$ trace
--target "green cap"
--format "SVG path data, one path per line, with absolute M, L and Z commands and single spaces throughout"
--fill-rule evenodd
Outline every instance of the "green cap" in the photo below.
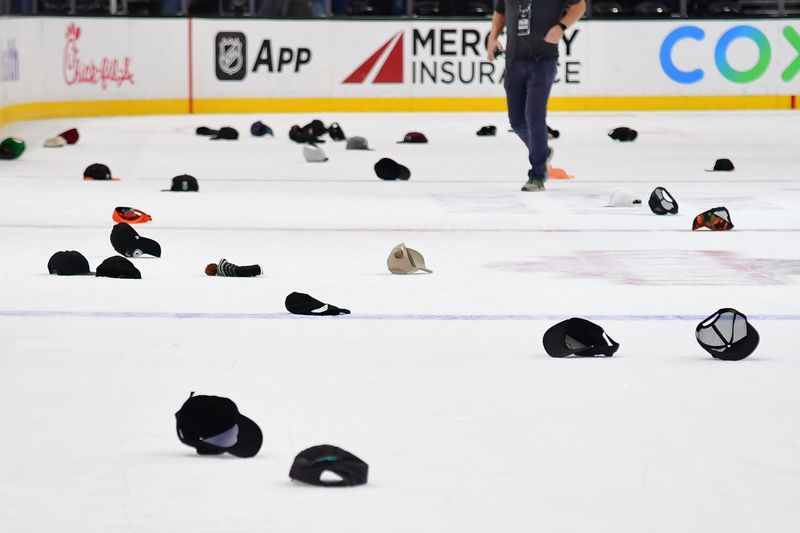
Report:
M 25 143 L 22 139 L 10 137 L 0 142 L 0 159 L 16 159 L 25 151 Z

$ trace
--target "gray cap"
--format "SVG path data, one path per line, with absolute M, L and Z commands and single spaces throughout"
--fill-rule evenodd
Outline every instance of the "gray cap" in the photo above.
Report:
M 303 148 L 303 154 L 307 162 L 324 162 L 329 160 L 322 149 L 315 145 L 305 145 Z
M 366 138 L 358 136 L 347 138 L 346 149 L 351 150 L 371 150 L 368 145 L 368 142 Z

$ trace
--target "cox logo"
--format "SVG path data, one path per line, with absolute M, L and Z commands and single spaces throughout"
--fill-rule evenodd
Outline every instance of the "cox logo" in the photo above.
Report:
M 716 45 L 714 55 L 716 66 L 720 73 L 727 79 L 736 83 L 749 83 L 761 77 L 766 71 L 772 59 L 772 48 L 768 39 L 764 33 L 753 26 L 742 25 L 731 28 L 722 35 Z M 685 39 L 701 41 L 705 38 L 705 31 L 698 26 L 682 26 L 672 31 L 665 39 L 661 46 L 660 59 L 663 70 L 671 79 L 679 83 L 688 84 L 696 83 L 703 79 L 705 72 L 701 69 L 686 71 L 678 69 L 672 60 L 673 50 L 677 43 Z M 731 66 L 727 58 L 727 52 L 732 43 L 739 39 L 746 39 L 751 41 L 758 47 L 758 59 L 755 65 L 748 70 L 738 70 Z M 781 76 L 784 82 L 790 82 L 800 71 L 800 34 L 792 27 L 786 26 L 783 31 L 784 36 L 797 55 L 793 62 L 784 70 Z

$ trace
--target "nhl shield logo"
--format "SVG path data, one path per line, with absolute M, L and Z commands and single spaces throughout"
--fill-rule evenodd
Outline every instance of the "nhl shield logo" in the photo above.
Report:
M 243 80 L 246 74 L 247 46 L 246 36 L 240 32 L 219 32 L 216 36 L 216 65 L 215 63 L 216 77 L 220 80 Z

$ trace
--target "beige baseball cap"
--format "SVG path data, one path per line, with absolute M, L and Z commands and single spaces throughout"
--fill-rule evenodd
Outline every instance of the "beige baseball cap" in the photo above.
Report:
M 387 266 L 390 272 L 394 274 L 410 274 L 419 271 L 423 271 L 432 274 L 432 270 L 426 268 L 424 259 L 421 253 L 416 250 L 407 247 L 403 242 L 394 247 L 387 259 Z

